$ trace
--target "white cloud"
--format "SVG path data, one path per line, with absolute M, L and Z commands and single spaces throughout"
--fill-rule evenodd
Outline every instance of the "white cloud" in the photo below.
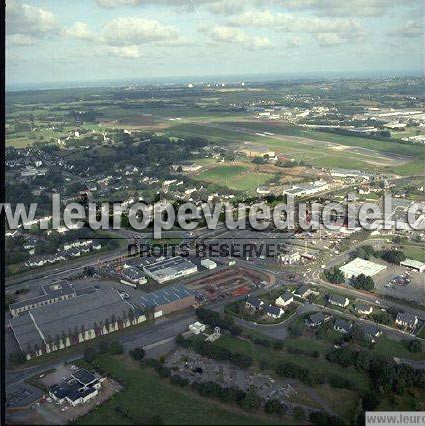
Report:
M 122 6 L 133 5 L 131 6 L 137 5 L 141 3 L 141 0 L 96 0 L 96 2 L 100 7 L 107 8 L 112 8 Z
M 209 37 L 213 44 L 234 44 L 242 46 L 248 49 L 264 49 L 272 47 L 271 41 L 266 37 L 251 36 L 242 29 L 221 25 L 217 25 L 211 28 L 201 28 L 201 31 L 205 32 Z
M 114 8 L 122 6 L 144 6 L 148 5 L 163 6 L 184 6 L 189 5 L 193 7 L 195 4 L 196 8 L 199 0 L 193 0 L 193 2 L 190 0 L 96 0 L 96 2 L 100 7 L 107 8 Z M 218 1 L 216 0 L 201 0 L 200 6 L 203 3 L 208 3 Z
M 34 39 L 57 33 L 59 30 L 59 25 L 55 16 L 53 13 L 45 9 L 19 2 L 15 0 L 8 0 L 6 4 L 6 31 L 8 35 L 19 35 L 19 37 L 15 37 L 15 41 L 19 39 L 24 40 L 25 36 L 30 36 Z
M 140 49 L 137 45 L 130 45 L 126 46 L 119 46 L 121 47 L 113 46 L 107 46 L 100 50 L 103 55 L 104 55 L 122 58 L 129 59 L 140 59 L 142 56 Z
M 290 37 L 289 39 L 288 37 L 287 46 L 289 48 L 297 48 L 301 47 L 302 43 L 301 39 L 297 37 Z
M 334 19 L 304 16 L 282 13 L 272 13 L 267 10 L 265 11 L 252 11 L 246 12 L 234 18 L 230 21 L 232 25 L 238 26 L 257 27 L 262 27 L 290 33 L 291 32 L 318 33 L 342 32 L 359 33 L 364 31 L 360 22 L 354 19 Z
M 388 35 L 395 37 L 410 38 L 420 37 L 424 37 L 424 28 L 419 21 L 409 20 L 407 23 L 389 32 Z
M 320 34 L 315 34 L 314 37 L 318 42 L 321 47 L 330 47 L 342 44 L 346 41 L 341 35 L 342 34 L 334 33 L 318 33 Z
M 83 40 L 91 40 L 95 38 L 95 36 L 91 31 L 88 26 L 87 23 L 81 22 L 77 21 L 79 22 L 75 22 L 72 26 L 65 30 L 64 29 L 63 35 Z
M 14 46 L 27 46 L 34 45 L 37 41 L 38 39 L 30 35 L 20 34 L 12 34 L 7 36 L 7 41 L 9 45 Z
M 102 40 L 107 44 L 113 46 L 122 46 L 137 45 L 152 42 L 161 42 L 166 44 L 168 42 L 176 44 L 178 41 L 185 42 L 177 29 L 171 26 L 166 26 L 155 20 L 150 20 L 142 18 L 116 18 L 105 25 Z
M 401 3 L 396 2 L 393 0 L 337 0 L 290 0 L 281 5 L 286 8 L 303 11 L 310 10 L 321 16 L 345 17 L 349 16 L 368 17 L 378 17 L 383 15 L 389 10 Z M 405 0 L 403 5 L 421 2 L 419 0 Z

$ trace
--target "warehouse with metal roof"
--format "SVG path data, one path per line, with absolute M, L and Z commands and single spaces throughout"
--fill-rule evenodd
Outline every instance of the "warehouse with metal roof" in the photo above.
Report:
M 362 274 L 366 276 L 371 277 L 381 272 L 387 268 L 386 266 L 363 259 L 358 257 L 353 260 L 345 265 L 344 265 L 338 269 L 344 274 L 345 278 L 350 279 L 348 278 L 356 277 Z
M 195 293 L 183 285 L 181 284 L 160 289 L 144 295 L 140 297 L 139 302 L 142 310 L 145 311 L 150 308 L 154 310 L 155 317 L 156 317 L 180 310 L 187 309 L 195 303 Z

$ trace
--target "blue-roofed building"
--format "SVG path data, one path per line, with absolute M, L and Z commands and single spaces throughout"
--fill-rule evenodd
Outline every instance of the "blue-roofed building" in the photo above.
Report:
M 173 312 L 189 308 L 195 303 L 195 292 L 189 289 L 183 285 L 179 284 L 157 290 L 151 293 L 146 294 L 140 297 L 140 305 L 142 310 L 153 309 L 155 318 Z

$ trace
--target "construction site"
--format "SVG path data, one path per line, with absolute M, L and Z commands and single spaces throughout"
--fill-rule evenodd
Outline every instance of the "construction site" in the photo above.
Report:
M 196 292 L 198 301 L 203 302 L 213 302 L 220 299 L 234 298 L 239 296 L 246 295 L 256 288 L 262 288 L 273 284 L 275 279 L 274 275 L 253 269 L 239 266 L 234 266 L 212 271 L 202 275 L 202 277 L 194 278 L 185 281 L 185 286 Z

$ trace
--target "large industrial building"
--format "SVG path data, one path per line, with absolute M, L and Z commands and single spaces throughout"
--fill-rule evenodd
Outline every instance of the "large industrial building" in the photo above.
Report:
M 368 277 L 372 277 L 381 272 L 387 268 L 385 265 L 378 264 L 361 258 L 357 258 L 338 269 L 343 273 L 345 278 L 348 279 L 359 276 L 359 275 L 363 274 Z
M 10 304 L 9 309 L 12 316 L 17 316 L 34 308 L 55 303 L 63 300 L 67 300 L 76 296 L 74 288 L 66 281 L 62 281 L 56 283 L 44 285 L 41 288 L 43 294 L 39 296 Z
M 28 312 L 10 320 L 10 326 L 22 351 L 27 355 L 27 359 L 57 350 L 89 340 L 93 339 L 101 335 L 107 334 L 147 320 L 141 310 L 122 299 L 116 290 L 110 289 L 104 289 L 93 293 L 80 295 L 68 300 L 60 301 L 50 305 L 32 308 Z
M 147 259 L 140 260 L 144 271 L 144 272 L 154 280 L 161 284 L 175 279 L 181 277 L 190 275 L 197 272 L 197 266 L 188 260 L 180 256 L 169 257 L 151 262 Z
M 140 301 L 140 305 L 145 314 L 147 309 L 152 309 L 155 318 L 164 315 L 191 307 L 195 302 L 195 293 L 187 288 L 183 285 L 176 285 L 160 289 L 151 293 L 141 296 Z

